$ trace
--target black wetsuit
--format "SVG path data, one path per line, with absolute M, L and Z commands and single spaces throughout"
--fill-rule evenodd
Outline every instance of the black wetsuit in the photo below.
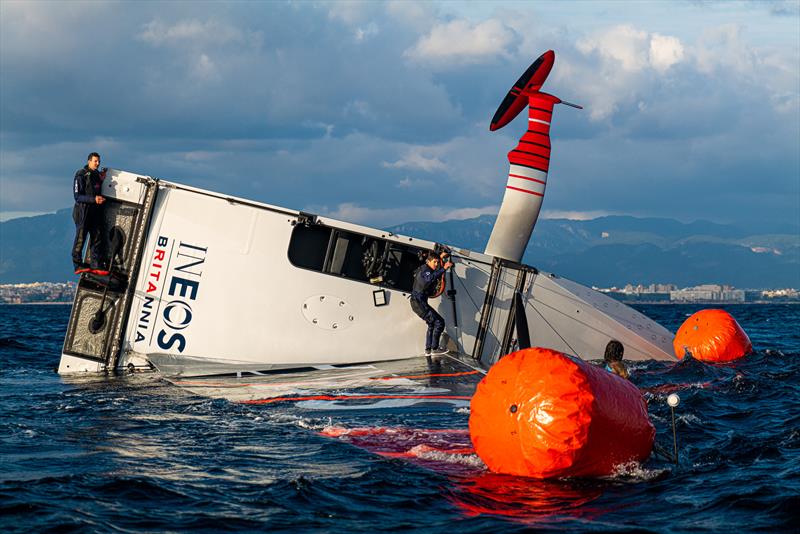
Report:
M 424 264 L 414 272 L 413 289 L 411 295 L 410 302 L 412 310 L 427 323 L 428 327 L 426 337 L 426 350 L 434 350 L 438 348 L 441 334 L 444 329 L 444 319 L 427 302 L 428 298 L 434 291 L 438 281 L 443 275 L 445 271 L 442 267 L 435 270 L 431 269 L 427 264 Z
M 73 217 L 76 227 L 76 233 L 72 251 L 72 259 L 76 270 L 83 265 L 83 247 L 88 233 L 90 238 L 91 262 L 93 268 L 105 268 L 106 260 L 102 235 L 104 224 L 102 210 L 102 206 L 95 203 L 95 196 L 100 195 L 102 179 L 99 171 L 89 169 L 87 165 L 75 172 L 73 184 L 73 190 L 75 202 L 73 210 Z

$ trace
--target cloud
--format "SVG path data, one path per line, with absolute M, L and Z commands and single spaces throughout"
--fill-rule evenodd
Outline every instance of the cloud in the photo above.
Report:
M 662 72 L 683 60 L 684 54 L 684 48 L 679 39 L 675 37 L 661 35 L 656 33 L 652 35 L 650 42 L 649 57 L 649 63 L 655 69 Z
M 733 71 L 740 75 L 748 75 L 759 62 L 756 52 L 741 39 L 741 28 L 735 24 L 726 24 L 721 26 L 706 29 L 700 36 L 696 45 L 692 51 L 694 62 L 700 72 L 711 74 L 717 71 Z
M 406 0 L 390 0 L 385 3 L 386 15 L 393 21 L 401 25 L 417 29 L 428 28 L 437 21 L 438 17 L 435 5 L 429 2 Z
M 800 4 L 795 0 L 773 0 L 770 2 L 757 2 L 762 5 L 765 4 L 769 9 L 771 15 L 784 17 L 796 17 L 800 16 Z
M 407 222 L 417 221 L 434 222 L 449 220 L 458 220 L 474 218 L 483 215 L 496 215 L 500 206 L 468 207 L 464 208 L 433 206 L 405 206 L 401 208 L 371 208 L 352 203 L 343 203 L 331 208 L 324 206 L 310 206 L 306 208 L 312 212 L 335 219 L 383 228 Z
M 206 20 L 184 19 L 169 23 L 159 19 L 153 19 L 141 26 L 141 30 L 136 36 L 137 40 L 158 49 L 166 51 L 168 60 L 173 61 L 176 67 L 172 76 L 180 77 L 182 71 L 190 83 L 220 81 L 229 72 L 233 53 L 240 58 L 242 53 L 257 54 L 262 44 L 262 36 L 260 32 L 243 29 L 224 21 L 213 19 Z M 200 85 L 196 88 L 207 90 L 206 85 Z
M 207 79 L 218 78 L 217 67 L 207 54 L 201 53 L 196 59 L 193 65 L 192 70 L 195 77 L 202 79 Z
M 796 43 L 794 48 L 755 47 L 744 38 L 741 26 L 733 24 L 726 24 L 705 29 L 688 52 L 695 67 L 698 72 L 709 77 L 728 79 L 746 91 L 753 93 L 765 93 L 773 108 L 783 114 L 797 114 L 800 110 L 800 75 L 797 68 L 798 56 Z
M 355 32 L 355 40 L 361 42 L 365 41 L 374 36 L 378 35 L 379 31 L 378 26 L 373 22 L 369 22 L 366 26 L 362 27 L 358 27 Z
M 648 105 L 642 96 L 658 93 L 661 88 L 673 83 L 676 69 L 684 62 L 686 54 L 684 45 L 677 37 L 648 32 L 628 25 L 619 25 L 597 31 L 577 41 L 575 45 L 575 53 L 566 58 L 567 66 L 558 76 L 559 84 L 571 87 L 580 87 L 583 94 L 588 99 L 586 107 L 591 121 L 605 121 L 617 116 L 623 107 L 633 105 L 640 109 Z
M 347 103 L 344 108 L 344 115 L 355 115 L 371 119 L 376 119 L 376 115 L 368 101 L 358 99 L 356 100 L 352 100 Z
M 484 62 L 500 56 L 507 56 L 511 54 L 510 50 L 515 38 L 515 32 L 501 21 L 494 19 L 490 19 L 476 24 L 472 24 L 463 18 L 434 26 L 427 35 L 420 38 L 414 46 L 405 51 L 404 55 L 416 61 L 444 66 L 448 64 L 464 64 Z
M 497 201 L 501 199 L 508 172 L 508 162 L 504 155 L 517 142 L 503 135 L 487 134 L 484 125 L 474 125 L 462 135 L 443 143 L 426 145 L 397 145 L 394 150 L 401 156 L 394 161 L 384 160 L 381 166 L 387 169 L 401 169 L 407 172 L 416 171 L 420 174 L 411 177 L 428 181 L 432 174 L 443 194 L 450 199 L 457 198 L 464 202 L 473 204 L 477 202 Z
M 377 6 L 370 2 L 353 0 L 338 0 L 326 4 L 328 17 L 333 20 L 338 20 L 350 26 L 355 26 L 366 23 L 376 14 Z
M 413 169 L 420 170 L 429 173 L 440 171 L 446 171 L 447 167 L 441 160 L 434 156 L 425 155 L 423 147 L 411 147 L 401 159 L 391 163 L 383 161 L 382 166 L 386 168 Z
M 626 70 L 631 71 L 640 70 L 648 66 L 649 35 L 645 31 L 639 30 L 627 25 L 623 25 L 608 29 L 581 40 L 577 44 L 578 50 L 587 55 L 594 52 L 598 54 L 603 58 L 613 60 Z
M 191 44 L 214 45 L 230 43 L 243 43 L 246 39 L 245 32 L 231 25 L 215 20 L 200 21 L 195 19 L 183 20 L 170 24 L 158 19 L 154 19 L 144 25 L 137 37 L 144 42 L 156 46 Z
M 329 19 L 340 23 L 349 28 L 353 40 L 358 43 L 363 43 L 376 36 L 380 33 L 380 29 L 375 19 L 380 16 L 381 8 L 380 4 L 368 2 L 339 0 L 325 5 Z
M 89 17 L 104 17 L 112 7 L 109 3 L 77 1 L 69 2 L 40 1 L 34 2 L 5 0 L 0 3 L 0 19 L 2 26 L 0 37 L 3 46 L 0 50 L 3 54 L 13 55 L 25 61 L 40 59 L 53 53 L 60 57 L 80 50 L 86 43 L 79 31 L 67 31 L 71 28 L 79 28 Z
M 436 184 L 434 181 L 425 179 L 413 179 L 406 177 L 397 182 L 396 187 L 403 189 L 411 189 L 415 190 L 422 189 L 429 189 L 435 186 Z
M 620 25 L 598 32 L 577 42 L 577 49 L 584 54 L 596 53 L 606 60 L 612 60 L 624 70 L 629 71 L 638 71 L 648 68 L 664 71 L 682 60 L 684 54 L 682 45 L 679 39 L 675 37 L 646 32 L 627 25 Z
M 735 24 L 704 28 L 691 43 L 677 38 L 624 25 L 604 29 L 577 40 L 573 54 L 569 49 L 559 55 L 552 78 L 557 84 L 572 89 L 580 87 L 590 120 L 608 124 L 613 121 L 616 128 L 625 128 L 631 123 L 658 116 L 659 126 L 649 131 L 661 135 L 668 131 L 688 136 L 703 135 L 729 127 L 738 115 L 751 112 L 741 107 L 744 101 L 763 99 L 781 114 L 798 114 L 798 86 L 797 49 L 756 47 L 742 35 L 742 28 Z M 681 116 L 669 113 L 669 107 L 682 110 Z M 664 129 L 663 125 L 674 122 L 675 128 Z M 735 101 L 740 101 L 738 106 L 728 106 Z M 685 126 L 681 131 L 677 128 L 680 122 Z M 643 129 L 636 132 L 647 135 Z

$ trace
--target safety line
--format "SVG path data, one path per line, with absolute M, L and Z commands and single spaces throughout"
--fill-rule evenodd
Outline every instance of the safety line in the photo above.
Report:
M 340 426 L 332 425 L 318 432 L 321 435 L 328 437 L 359 437 L 372 435 L 391 434 L 413 433 L 432 434 L 469 434 L 469 430 L 464 428 L 446 429 L 437 429 L 406 427 L 402 426 L 396 427 L 359 427 L 349 428 Z
M 478 312 L 480 309 L 472 298 L 464 283 L 459 277 L 455 277 L 455 280 L 459 281 L 461 283 L 468 298 Z M 479 268 L 481 267 L 477 267 L 470 263 L 469 265 L 479 270 L 480 271 L 485 273 L 486 272 Z
M 571 346 L 561 335 L 557 329 L 553 327 L 536 307 L 535 305 L 531 307 L 540 315 L 540 316 L 544 321 L 559 337 L 567 346 L 571 350 L 573 354 L 578 355 L 577 351 L 573 348 Z
M 310 387 L 327 386 L 332 380 L 324 377 L 323 378 L 313 379 L 304 381 L 257 383 L 253 382 L 247 383 L 240 383 L 230 384 L 215 382 L 176 380 L 174 383 L 179 386 L 204 387 L 222 389 L 232 389 L 249 387 L 264 388 L 294 387 L 301 386 Z M 359 379 L 371 379 L 374 377 L 365 377 L 364 375 L 369 373 L 359 373 L 361 374 L 345 375 L 336 376 L 335 379 L 344 379 L 348 380 Z
M 241 404 L 267 404 L 279 402 L 293 402 L 313 400 L 343 401 L 358 400 L 387 399 L 419 399 L 470 400 L 471 396 L 439 395 L 318 395 L 314 396 L 280 397 L 240 401 Z
M 452 377 L 470 375 L 476 374 L 478 372 L 473 370 L 474 371 L 469 371 L 450 373 L 437 373 L 429 374 L 397 376 L 377 377 L 371 377 L 370 380 L 381 380 L 404 379 L 417 379 L 435 377 Z
M 491 276 L 491 272 L 483 269 L 472 263 L 468 264 L 470 265 L 489 277 Z M 499 283 L 500 284 L 501 284 L 506 288 L 511 288 L 515 287 L 513 285 L 506 282 L 505 280 L 501 279 Z M 476 311 L 477 310 L 481 309 L 476 305 L 473 303 L 476 307 Z
M 487 371 L 484 369 L 478 368 L 471 365 L 464 361 L 449 354 L 445 354 L 444 356 L 449 358 L 467 367 L 468 367 L 481 374 L 486 375 Z

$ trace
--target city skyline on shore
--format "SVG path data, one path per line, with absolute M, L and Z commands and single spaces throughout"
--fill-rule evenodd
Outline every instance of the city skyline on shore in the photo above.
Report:
M 651 284 L 646 288 L 640 284 L 636 286 L 629 284 L 622 288 L 613 287 L 609 288 L 592 287 L 593 289 L 610 295 L 641 296 L 668 295 L 667 302 L 679 303 L 694 302 L 702 303 L 713 302 L 727 303 L 746 302 L 746 293 L 759 293 L 761 301 L 781 301 L 800 302 L 800 292 L 795 288 L 785 288 L 777 290 L 747 289 L 739 289 L 719 284 L 705 284 L 694 287 L 679 288 L 673 284 Z M 64 282 L 38 282 L 15 284 L 0 284 L 0 304 L 42 304 L 71 303 L 77 285 L 76 281 L 66 281 Z M 704 292 L 717 292 L 720 296 L 705 298 L 692 296 L 692 290 Z M 665 298 L 650 300 L 637 298 L 633 301 L 648 302 L 664 302 Z M 725 291 L 734 297 L 724 299 Z M 663 291 L 650 291 L 653 287 L 663 289 Z M 685 293 L 673 299 L 673 293 Z M 675 289 L 666 289 L 668 286 Z M 752 299 L 756 295 L 750 295 Z

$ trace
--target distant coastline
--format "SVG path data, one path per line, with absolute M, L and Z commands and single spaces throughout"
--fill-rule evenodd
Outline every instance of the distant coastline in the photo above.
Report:
M 800 290 L 788 288 L 778 290 L 736 289 L 730 286 L 712 284 L 680 289 L 673 284 L 651 284 L 647 286 L 629 284 L 622 288 L 613 287 L 609 288 L 592 287 L 600 292 L 613 299 L 628 305 L 637 304 L 659 305 L 672 304 L 690 304 L 712 306 L 738 304 L 800 304 Z M 19 284 L 0 284 L 0 304 L 9 304 L 13 305 L 26 304 L 38 305 L 43 304 L 69 304 L 73 302 L 77 285 L 76 281 L 56 282 L 38 282 Z

